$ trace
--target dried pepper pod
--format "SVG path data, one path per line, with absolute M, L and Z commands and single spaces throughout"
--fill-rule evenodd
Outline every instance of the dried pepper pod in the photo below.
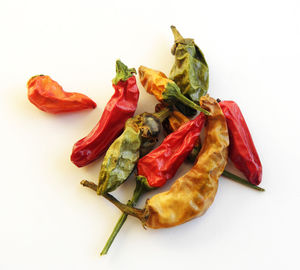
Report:
M 166 75 L 160 71 L 154 70 L 140 65 L 139 70 L 139 75 L 141 83 L 148 93 L 154 95 L 158 101 L 162 101 L 168 103 L 174 103 L 179 102 L 191 108 L 202 112 L 205 114 L 209 114 L 207 111 L 196 104 L 182 94 L 179 88 L 174 81 L 168 79 Z
M 218 187 L 218 179 L 221 175 L 227 163 L 229 141 L 229 137 L 225 118 L 220 107 L 216 101 L 208 96 L 205 96 L 200 98 L 200 104 L 206 109 L 210 111 L 210 115 L 207 117 L 206 134 L 203 146 L 192 169 L 184 175 L 175 181 L 169 190 L 155 195 L 150 199 L 147 200 L 144 209 L 138 209 L 131 206 L 125 205 L 116 200 L 112 195 L 108 194 L 105 197 L 117 206 L 125 213 L 131 215 L 140 219 L 143 225 L 154 229 L 171 227 L 179 225 L 204 214 L 209 207 L 213 203 Z
M 171 26 L 175 41 L 171 51 L 174 56 L 175 54 L 175 62 L 171 70 L 169 78 L 175 82 L 181 90 L 182 94 L 186 95 L 188 98 L 197 103 L 199 102 L 200 97 L 206 94 L 208 90 L 209 84 L 209 71 L 207 63 L 202 52 L 196 44 L 195 44 L 193 39 L 187 38 L 183 38 L 178 31 L 175 26 Z
M 55 81 L 50 78 L 50 76 L 44 75 L 38 75 L 33 77 L 29 80 L 27 84 L 28 92 L 28 98 L 31 103 L 41 110 L 46 112 L 55 114 L 60 113 L 72 112 L 77 111 L 88 109 L 93 109 L 97 106 L 95 102 L 85 95 L 80 93 L 70 92 L 64 91 L 62 87 Z
M 162 186 L 170 179 L 174 176 L 178 169 L 192 149 L 199 136 L 203 126 L 205 118 L 203 114 L 200 114 L 199 116 L 183 125 L 176 131 L 165 138 L 161 145 L 140 159 L 137 166 L 138 174 L 136 181 L 136 187 L 132 198 L 128 205 L 133 206 L 138 200 L 141 195 L 148 190 Z M 127 214 L 123 214 L 120 218 L 113 231 L 104 248 L 101 253 L 101 255 L 106 254 L 111 244 L 127 218 Z M 82 184 L 96 189 L 96 187 L 91 183 L 83 180 Z
M 249 130 L 245 120 L 240 109 L 237 104 L 233 101 L 220 101 L 220 105 L 226 118 L 230 137 L 229 157 L 232 161 L 236 168 L 240 170 L 245 175 L 249 182 L 255 185 L 260 185 L 262 178 L 262 165 L 254 144 Z
M 175 111 L 171 112 L 170 116 L 163 121 L 163 126 L 164 128 L 168 133 L 169 134 L 175 131 L 181 126 L 190 121 L 189 119 L 179 112 L 178 111 Z M 239 183 L 259 191 L 264 191 L 264 189 L 260 187 L 257 187 L 254 183 L 250 183 L 246 180 L 226 170 L 225 169 L 221 175 L 232 180 Z M 201 149 L 201 143 L 200 136 L 192 150 L 188 156 L 188 160 L 192 162 L 194 162 L 195 161 L 197 156 Z M 236 152 L 236 150 L 231 151 L 231 149 L 235 147 L 231 142 L 234 141 L 240 142 L 240 138 L 236 138 L 232 139 L 232 136 L 237 133 L 231 131 L 231 126 L 233 126 L 228 124 L 228 128 L 230 136 L 229 158 L 230 156 L 231 158 L 232 152 Z M 227 121 L 228 114 L 225 109 L 223 112 Z M 220 104 L 222 111 L 224 106 L 221 102 Z M 158 110 L 162 108 L 161 106 L 158 106 L 157 109 Z
M 172 113 L 166 120 L 163 127 L 166 129 L 169 134 L 179 129 L 181 126 L 190 121 L 190 119 L 188 118 L 183 114 L 178 111 L 173 111 Z M 199 136 L 192 150 L 188 156 L 188 160 L 194 162 L 201 148 L 201 141 L 200 136 Z
M 190 119 L 180 112 L 178 111 L 172 111 L 169 117 L 165 119 L 162 123 L 164 130 L 165 135 L 167 135 L 179 129 L 181 126 L 190 121 Z M 199 136 L 192 150 L 188 156 L 188 160 L 194 162 L 201 148 L 201 141 L 200 136 Z M 157 112 L 158 111 L 161 110 L 164 106 L 159 104 L 157 104 L 155 108 Z
M 113 85 L 115 92 L 107 104 L 98 123 L 96 125 L 87 136 L 81 139 L 74 144 L 71 156 L 71 160 L 77 167 L 83 167 L 97 159 L 105 152 L 117 136 L 119 136 L 123 129 L 126 121 L 134 115 L 137 105 L 139 97 L 139 90 L 136 83 L 136 79 L 134 75 L 136 72 L 134 68 L 129 68 L 118 59 L 116 62 L 116 76 L 113 80 Z
M 200 133 L 205 122 L 205 116 L 201 113 L 193 120 L 188 121 L 171 134 L 166 137 L 161 145 L 139 160 L 137 167 L 139 181 L 143 181 L 149 188 L 157 188 L 163 186 L 166 182 L 174 176 L 180 166 L 187 157 L 199 139 Z
M 160 112 L 152 114 L 148 113 L 144 113 L 127 120 L 124 131 L 110 146 L 104 158 L 100 171 L 97 193 L 102 195 L 106 193 L 114 190 L 126 180 L 130 175 L 135 167 L 139 157 L 149 152 L 154 146 L 157 140 L 157 138 L 160 132 L 160 121 L 163 121 L 169 114 L 169 109 L 165 109 Z

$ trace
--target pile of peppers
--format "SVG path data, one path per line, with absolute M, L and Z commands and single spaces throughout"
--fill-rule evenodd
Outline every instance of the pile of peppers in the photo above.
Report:
M 140 82 L 147 92 L 155 97 L 158 102 L 153 113 L 135 114 L 139 98 L 139 91 L 136 79 L 136 70 L 128 67 L 118 59 L 116 63 L 116 75 L 113 81 L 114 94 L 108 102 L 99 120 L 88 135 L 74 143 L 70 159 L 77 167 L 83 167 L 97 160 L 104 155 L 100 168 L 98 184 L 82 179 L 81 184 L 91 189 L 114 204 L 123 212 L 101 253 L 106 254 L 129 214 L 139 218 L 144 226 L 155 228 L 164 228 L 179 225 L 205 213 L 214 200 L 218 185 L 218 179 L 220 175 L 260 191 L 264 191 L 259 185 L 262 179 L 262 166 L 248 127 L 240 109 L 234 101 L 215 100 L 207 94 L 209 85 L 209 69 L 203 53 L 192 39 L 182 37 L 176 27 L 170 26 L 174 36 L 174 44 L 170 52 L 176 57 L 169 76 L 160 71 L 143 66 L 138 68 Z M 27 84 L 29 101 L 42 111 L 49 113 L 65 113 L 95 108 L 97 104 L 84 94 L 65 92 L 59 84 L 46 75 L 39 75 L 31 78 Z M 135 208 L 136 203 L 143 194 L 150 190 L 157 189 L 173 178 L 183 162 L 189 162 L 194 164 L 189 172 L 175 181 L 169 191 L 158 194 L 146 202 L 144 209 Z M 124 205 L 109 193 L 115 190 L 128 179 L 136 169 L 136 186 L 131 199 Z M 229 158 L 236 168 L 244 175 L 246 180 L 224 169 Z M 161 144 L 157 146 L 157 142 L 163 128 L 165 137 Z M 204 131 L 205 138 L 203 143 L 200 138 Z

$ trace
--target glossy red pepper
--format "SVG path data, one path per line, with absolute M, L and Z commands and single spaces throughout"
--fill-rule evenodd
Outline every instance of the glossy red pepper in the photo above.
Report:
M 27 84 L 28 92 L 28 100 L 38 108 L 43 111 L 54 114 L 59 113 L 78 111 L 86 109 L 92 109 L 97 106 L 95 102 L 85 95 L 79 93 L 71 92 L 65 92 L 61 86 L 57 82 L 53 80 L 48 76 L 44 75 L 38 75 L 33 77 L 29 80 Z
M 110 145 L 123 129 L 126 121 L 134 115 L 137 106 L 139 95 L 139 90 L 136 83 L 136 79 L 134 75 L 136 69 L 130 69 L 119 60 L 116 61 L 116 70 L 117 74 L 113 81 L 113 85 L 115 92 L 107 104 L 99 121 L 97 124 L 87 136 L 75 143 L 71 156 L 71 160 L 76 166 L 81 167 L 90 163 L 98 158 L 107 150 Z
M 174 176 L 180 166 L 187 157 L 193 148 L 199 137 L 206 117 L 201 112 L 195 119 L 188 122 L 183 125 L 177 130 L 166 137 L 161 145 L 139 160 L 137 167 L 139 177 L 145 177 L 149 186 L 155 188 L 163 186 L 166 182 Z
M 248 127 L 240 109 L 236 103 L 232 101 L 222 101 L 219 103 L 226 118 L 230 139 L 229 153 L 229 157 L 232 161 L 236 168 L 240 170 L 245 175 L 249 182 L 255 185 L 260 185 L 262 178 L 262 166 Z

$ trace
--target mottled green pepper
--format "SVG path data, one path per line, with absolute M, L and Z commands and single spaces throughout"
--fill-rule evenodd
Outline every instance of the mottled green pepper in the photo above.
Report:
M 200 97 L 206 94 L 209 86 L 209 69 L 203 54 L 197 45 L 195 44 L 193 39 L 187 38 L 183 38 L 175 27 L 176 26 L 171 26 L 173 33 L 175 41 L 171 51 L 174 56 L 175 54 L 175 62 L 171 70 L 169 78 L 174 81 L 178 85 L 181 90 L 181 92 L 194 102 L 199 103 Z
M 141 114 L 127 120 L 124 131 L 111 145 L 107 151 L 101 166 L 97 191 L 99 195 L 115 190 L 119 186 L 128 178 L 134 169 L 137 162 L 140 157 L 146 154 L 154 147 L 161 129 L 160 125 L 160 121 L 163 121 L 169 114 L 169 109 L 165 109 L 155 114 L 145 113 Z

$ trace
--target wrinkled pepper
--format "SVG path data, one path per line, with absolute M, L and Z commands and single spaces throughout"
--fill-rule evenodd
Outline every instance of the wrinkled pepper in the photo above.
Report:
M 254 144 L 249 130 L 245 120 L 240 109 L 237 104 L 233 101 L 222 101 L 219 103 L 226 118 L 230 137 L 229 157 L 237 169 L 241 171 L 245 175 L 249 182 L 255 185 L 260 185 L 262 178 L 262 165 Z
M 33 77 L 27 82 L 28 94 L 28 98 L 31 103 L 41 110 L 46 112 L 55 114 L 60 113 L 72 112 L 87 109 L 93 109 L 97 106 L 95 102 L 85 95 L 80 93 L 70 92 L 64 91 L 62 87 L 55 81 L 50 78 L 50 76 L 44 75 L 38 75 Z
M 179 102 L 193 109 L 203 112 L 204 114 L 208 114 L 208 112 L 183 95 L 178 87 L 175 82 L 167 78 L 167 76 L 163 73 L 140 65 L 139 70 L 139 75 L 141 83 L 148 93 L 154 95 L 158 101 L 165 102 L 170 104 L 174 103 Z
M 174 56 L 175 54 L 175 62 L 171 70 L 169 78 L 175 82 L 178 86 L 183 94 L 193 101 L 199 103 L 200 97 L 206 94 L 208 90 L 209 84 L 209 71 L 207 63 L 202 52 L 196 44 L 195 44 L 193 39 L 187 38 L 183 38 L 178 31 L 175 26 L 171 26 L 175 41 L 171 51 Z
M 168 118 L 166 118 L 163 122 L 163 126 L 165 131 L 169 134 L 175 131 L 181 126 L 188 122 L 190 120 L 178 111 L 173 111 Z M 221 175 L 232 180 L 239 183 L 259 191 L 264 191 L 264 189 L 252 183 L 250 183 L 246 180 L 226 170 L 225 169 Z M 201 148 L 201 141 L 199 136 L 199 139 L 188 156 L 188 160 L 192 162 L 194 162 Z M 231 155 L 231 151 L 230 151 L 234 146 L 231 144 L 232 140 L 230 142 L 229 151 L 229 158 Z M 231 129 L 231 125 L 228 125 L 229 134 L 231 139 L 232 134 Z M 156 106 L 156 110 L 159 111 L 162 107 L 163 106 Z M 224 111 L 223 112 L 227 121 L 227 113 L 228 112 Z M 220 105 L 223 111 L 223 107 L 221 102 Z M 238 141 L 240 140 L 238 139 L 234 139 Z
M 77 167 L 83 167 L 97 159 L 105 152 L 117 136 L 119 136 L 123 129 L 126 121 L 134 115 L 137 105 L 139 97 L 139 90 L 136 83 L 136 79 L 134 75 L 136 72 L 134 68 L 129 69 L 128 67 L 119 60 L 116 60 L 116 76 L 113 80 L 113 85 L 115 92 L 107 104 L 98 123 L 87 136 L 81 139 L 74 144 L 71 156 L 71 160 Z
M 188 118 L 183 114 L 178 111 L 174 111 L 172 115 L 169 117 L 168 118 L 169 128 L 175 131 L 180 128 L 181 125 L 179 125 L 181 120 L 185 121 L 182 123 L 186 123 L 190 121 L 190 119 Z M 199 136 L 193 148 L 187 158 L 189 160 L 192 162 L 194 162 L 201 148 L 201 140 L 200 136 Z M 165 129 L 168 127 L 164 126 Z
M 200 103 L 205 109 L 209 110 L 210 114 L 207 118 L 205 130 L 206 134 L 203 146 L 192 169 L 174 182 L 169 190 L 155 195 L 151 198 L 147 200 L 144 209 L 138 209 L 134 207 L 123 204 L 118 201 L 110 194 L 106 194 L 106 198 L 116 205 L 122 211 L 127 214 L 131 215 L 140 219 L 143 225 L 154 229 L 171 227 L 179 225 L 204 214 L 209 207 L 213 203 L 218 187 L 218 179 L 221 175 L 227 163 L 229 140 L 229 136 L 225 117 L 220 107 L 216 101 L 208 96 L 205 96 L 200 98 Z
M 192 150 L 198 140 L 205 121 L 205 116 L 201 113 L 193 120 L 187 122 L 174 132 L 166 137 L 161 145 L 139 160 L 137 167 L 138 173 L 138 178 L 151 188 L 157 188 L 163 186 L 166 182 L 174 176 L 180 166 Z
M 178 169 L 192 149 L 198 139 L 204 123 L 205 121 L 205 117 L 202 113 L 194 119 L 183 125 L 176 131 L 165 138 L 161 145 L 143 157 L 138 162 L 137 167 L 138 175 L 136 179 L 136 187 L 132 198 L 127 205 L 134 206 L 142 194 L 151 189 L 163 186 L 166 182 L 174 176 Z M 120 218 L 100 255 L 106 254 L 114 239 L 124 223 L 128 215 L 124 213 Z M 92 187 L 95 191 L 95 187 L 92 182 L 82 181 L 82 185 Z
M 172 111 L 169 117 L 164 120 L 162 124 L 164 129 L 164 133 L 167 135 L 179 129 L 181 126 L 190 121 L 190 119 L 180 112 L 178 111 Z M 199 136 L 192 150 L 188 156 L 188 160 L 194 162 L 201 148 L 201 139 Z M 162 109 L 164 107 L 159 104 L 157 104 L 155 108 L 158 111 Z
M 124 182 L 130 175 L 134 169 L 139 158 L 149 152 L 154 146 L 157 141 L 158 136 L 160 132 L 160 122 L 164 120 L 168 116 L 170 111 L 167 108 L 155 114 L 145 113 L 141 114 L 127 120 L 123 133 L 112 143 L 107 152 L 102 163 L 100 171 L 97 193 L 101 195 L 114 190 Z

